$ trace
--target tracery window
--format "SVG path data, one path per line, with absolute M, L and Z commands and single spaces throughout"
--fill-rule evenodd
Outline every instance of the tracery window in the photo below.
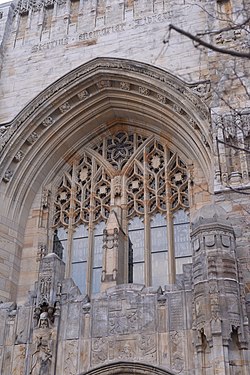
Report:
M 165 143 L 160 141 L 153 135 L 146 137 L 139 134 L 121 131 L 114 134 L 105 135 L 83 149 L 80 160 L 75 160 L 70 169 L 64 173 L 60 184 L 56 189 L 53 216 L 53 227 L 56 232 L 56 236 L 63 250 L 63 258 L 66 264 L 66 277 L 72 276 L 78 286 L 83 293 L 97 293 L 100 289 L 103 252 L 103 231 L 111 209 L 120 211 L 120 226 L 130 239 L 126 242 L 133 248 L 133 282 L 157 286 L 167 284 L 175 276 L 175 263 L 179 274 L 183 264 L 191 261 L 191 255 L 189 235 L 188 203 L 188 183 L 187 168 L 178 155 L 170 150 Z

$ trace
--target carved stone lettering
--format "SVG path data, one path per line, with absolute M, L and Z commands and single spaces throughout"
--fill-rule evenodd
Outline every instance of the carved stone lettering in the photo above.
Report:
M 169 308 L 170 314 L 170 330 L 183 329 L 184 325 L 183 320 L 183 307 L 182 294 L 180 293 L 174 293 L 174 294 L 170 296 L 170 304 Z

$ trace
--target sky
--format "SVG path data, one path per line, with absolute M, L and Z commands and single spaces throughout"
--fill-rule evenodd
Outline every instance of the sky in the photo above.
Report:
M 0 4 L 6 3 L 10 1 L 11 0 L 0 0 Z

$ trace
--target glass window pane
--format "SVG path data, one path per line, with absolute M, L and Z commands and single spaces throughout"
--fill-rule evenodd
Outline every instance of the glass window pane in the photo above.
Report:
M 187 213 L 183 210 L 179 210 L 175 213 L 174 218 L 174 235 L 175 253 L 175 257 L 182 257 L 191 255 L 190 231 L 189 219 Z
M 68 235 L 66 230 L 62 227 L 61 227 L 57 229 L 57 234 L 58 238 L 62 241 L 62 240 L 66 240 Z
M 173 222 L 174 224 L 189 223 L 189 218 L 187 214 L 184 210 L 181 209 L 176 212 L 175 213 L 173 218 Z
M 144 261 L 144 230 L 135 230 L 137 231 L 133 231 L 129 232 L 129 237 L 132 244 L 133 254 L 133 262 L 137 262 Z
M 79 239 L 73 239 L 73 254 L 72 261 L 75 262 L 83 261 L 87 261 L 88 251 L 88 238 L 81 238 Z
M 161 285 L 166 285 L 168 278 L 168 255 L 167 251 L 168 247 L 167 240 L 167 227 L 166 218 L 160 214 L 156 214 L 151 221 L 151 256 L 152 278 L 152 285 L 157 287 Z
M 58 245 L 63 247 L 62 250 L 62 259 L 66 264 L 67 256 L 67 235 L 68 237 L 67 231 L 63 228 L 61 227 L 57 229 L 57 237 L 59 241 L 59 244 L 54 243 L 53 247 L 54 246 L 58 246 Z M 54 239 L 55 241 L 55 238 Z
M 144 284 L 144 263 L 135 263 L 133 266 L 133 283 Z
M 105 223 L 106 222 L 102 221 L 100 222 L 95 226 L 94 233 L 96 235 L 103 235 L 103 231 L 105 228 Z
M 129 223 L 129 232 L 130 230 L 143 229 L 144 227 L 143 220 L 138 217 L 134 217 Z
M 167 233 L 166 220 L 162 215 L 158 214 L 153 217 L 153 218 L 151 222 L 151 252 L 166 251 L 167 251 Z
M 102 266 L 103 250 L 103 236 L 95 236 L 94 239 L 94 245 L 93 262 L 93 267 L 100 267 Z
M 189 224 L 182 224 L 180 225 L 175 225 L 174 228 L 174 234 L 175 252 L 175 256 L 177 257 L 181 257 L 189 255 L 191 255 L 190 232 L 189 234 Z
M 151 252 L 166 251 L 167 251 L 167 232 L 166 227 L 160 227 L 156 228 L 152 228 L 151 231 Z
M 162 215 L 158 213 L 152 217 L 151 223 L 151 227 L 166 226 L 166 218 Z
M 165 286 L 163 285 L 167 284 L 168 278 L 168 253 L 166 252 L 162 252 L 158 253 L 153 253 L 152 256 L 152 285 L 156 287 L 161 286 Z
M 95 268 L 93 269 L 92 278 L 92 292 L 95 293 L 99 293 L 100 291 L 101 280 L 102 268 Z
M 77 227 L 74 232 L 73 237 L 73 238 L 77 238 L 88 237 L 88 230 L 87 226 L 83 225 L 81 225 Z
M 87 261 L 88 253 L 88 228 L 83 225 L 82 225 L 77 228 L 76 229 L 73 236 L 73 250 L 72 261 L 75 262 L 83 261 Z
M 105 222 L 101 222 L 96 225 L 94 230 L 93 255 L 93 259 L 92 280 L 92 292 L 97 294 L 100 290 L 101 280 L 102 267 L 103 255 L 103 231 L 105 228 Z
M 137 217 L 135 217 L 130 221 L 129 226 L 129 237 L 132 245 L 133 253 L 133 262 L 143 262 L 144 260 L 144 225 L 141 219 Z
M 82 293 L 86 293 L 86 279 L 87 263 L 85 262 L 80 262 L 82 263 L 78 263 L 72 264 L 72 277 L 75 283 L 79 288 Z

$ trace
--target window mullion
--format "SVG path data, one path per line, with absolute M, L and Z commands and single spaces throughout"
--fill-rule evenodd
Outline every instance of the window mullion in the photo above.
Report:
M 167 157 L 168 152 L 169 151 L 165 150 L 165 170 L 166 192 L 166 207 L 167 213 L 166 211 L 167 227 L 167 232 L 168 254 L 168 278 L 169 284 L 174 284 L 176 280 L 176 268 L 175 259 L 174 238 L 173 219 L 173 215 L 171 209 L 171 204 L 170 200 L 171 196 L 171 182 L 169 178 L 168 162 Z
M 86 285 L 86 289 L 87 295 L 91 295 L 92 289 L 92 277 L 93 259 L 94 249 L 93 251 L 94 243 L 94 226 L 93 222 L 94 216 L 94 178 L 96 171 L 96 166 L 94 160 L 92 166 L 91 183 L 90 204 L 89 220 L 88 235 L 88 257 L 87 266 Z
M 148 180 L 147 165 L 146 149 L 144 149 L 144 200 L 145 204 L 144 209 L 144 244 L 145 248 L 144 253 L 145 257 L 144 262 L 145 262 L 144 273 L 145 286 L 150 286 L 152 283 L 151 259 L 150 238 L 150 227 L 149 206 L 149 195 L 147 187 Z
M 67 251 L 67 258 L 65 272 L 65 277 L 69 279 L 72 275 L 72 262 L 73 242 L 73 235 L 74 231 L 73 224 L 73 220 L 75 209 L 75 197 L 76 193 L 75 174 L 75 164 L 73 164 L 72 169 L 71 190 L 70 200 L 69 219 L 68 230 Z
M 121 223 L 124 233 L 126 233 L 126 237 L 125 238 L 126 244 L 124 248 L 125 254 L 124 259 L 128 260 L 129 252 L 129 246 L 128 221 L 127 217 L 128 215 L 128 210 L 127 205 L 128 195 L 126 190 L 127 182 L 127 176 L 123 174 L 122 179 L 122 185 L 121 204 Z M 127 262 L 124 262 L 124 278 L 125 282 L 128 282 L 128 266 Z

